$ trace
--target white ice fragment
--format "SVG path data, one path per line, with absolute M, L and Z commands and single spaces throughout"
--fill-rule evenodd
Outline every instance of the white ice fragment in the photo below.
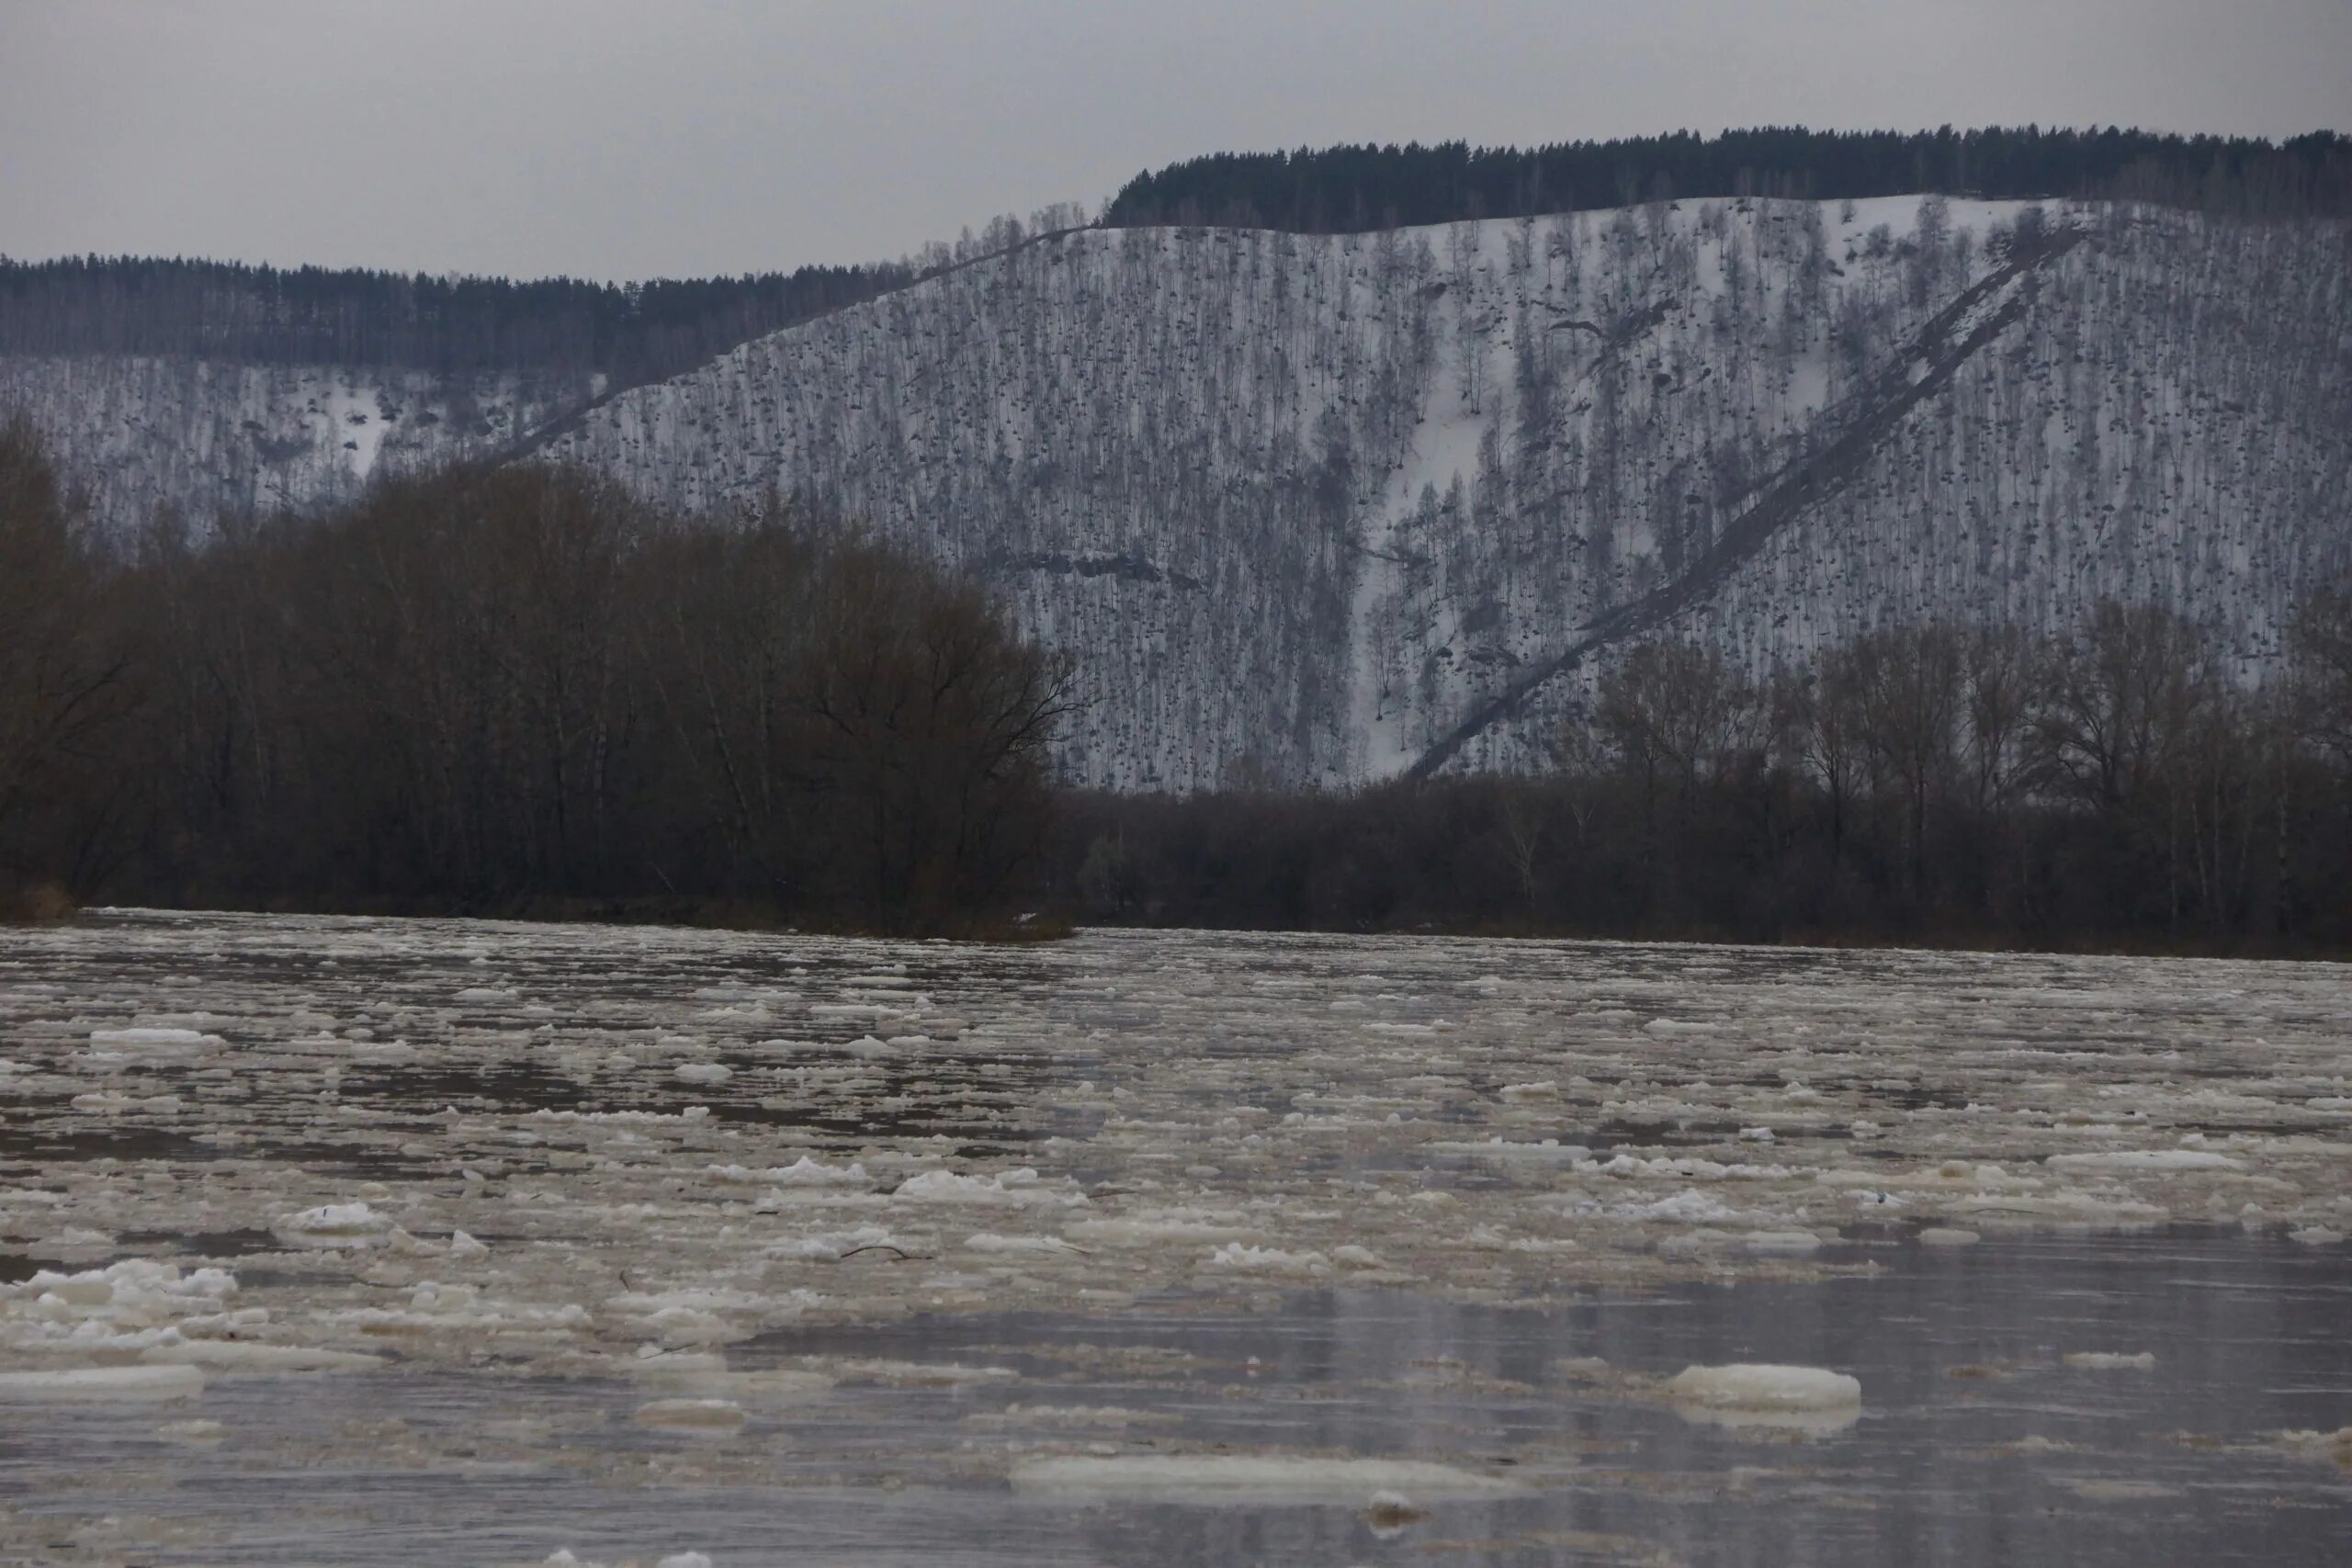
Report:
M 70 1103 L 73 1110 L 94 1113 L 139 1112 L 162 1115 L 177 1113 L 182 1108 L 180 1097 L 170 1095 L 141 1097 L 107 1090 L 82 1093 L 73 1097 Z
M 196 1050 L 225 1046 L 224 1038 L 190 1029 L 134 1027 L 93 1031 L 89 1037 L 92 1046 L 100 1049 L 124 1049 L 149 1055 L 178 1055 Z
M 1222 1241 L 1252 1235 L 1251 1227 L 1238 1211 L 1170 1209 L 1140 1212 L 1122 1217 L 1083 1220 L 1066 1226 L 1064 1234 L 1080 1240 L 1118 1247 L 1139 1247 L 1169 1242 Z
M 1328 1272 L 1331 1265 L 1330 1258 L 1319 1251 L 1297 1252 L 1236 1242 L 1216 1248 L 1208 1260 L 1210 1267 L 1241 1272 L 1306 1275 Z
M 964 1246 L 967 1250 L 987 1254 L 1014 1254 L 1050 1255 L 1075 1251 L 1069 1243 L 1056 1236 L 1018 1236 L 982 1232 L 974 1234 L 966 1239 Z
M 2073 1352 L 2065 1355 L 2063 1359 L 2067 1366 L 2085 1370 L 2152 1370 L 2156 1362 L 2153 1352 L 2126 1353 L 2111 1352 Z
M 782 1188 L 863 1187 L 871 1186 L 872 1179 L 863 1163 L 854 1162 L 844 1166 L 829 1166 L 805 1155 L 788 1167 L 775 1168 L 758 1173 L 757 1179 Z M 719 1174 L 721 1168 L 713 1168 L 713 1175 Z M 725 1168 L 736 1171 L 742 1168 Z
M 2046 1163 L 2053 1168 L 2086 1172 L 2111 1172 L 2118 1173 L 2167 1171 L 2244 1170 L 2244 1162 L 2222 1154 L 2188 1149 L 2165 1149 L 2052 1155 Z
M 373 1247 L 386 1243 L 393 1227 L 391 1220 L 363 1202 L 324 1205 L 280 1218 L 272 1228 L 280 1237 L 303 1245 L 331 1247 Z
M 142 1259 L 127 1259 L 103 1269 L 71 1274 L 44 1269 L 14 1285 L 0 1285 L 0 1341 L 96 1344 L 117 1336 L 149 1336 L 173 1331 L 182 1322 L 216 1315 L 238 1285 L 232 1274 L 220 1269 L 202 1269 L 184 1275 L 176 1266 Z
M 1739 1212 L 1695 1189 L 1690 1189 L 1649 1201 L 1623 1204 L 1611 1209 L 1609 1213 L 1619 1218 L 1664 1221 L 1683 1224 L 1716 1224 L 1738 1219 Z
M 208 1368 L 218 1371 L 265 1373 L 289 1373 L 369 1370 L 383 1365 L 383 1358 L 372 1354 L 232 1339 L 184 1338 L 152 1346 L 141 1353 L 141 1361 L 150 1365 Z
M 1787 1230 L 1749 1233 L 1740 1238 L 1741 1247 L 1751 1253 L 1762 1255 L 1791 1256 L 1809 1255 L 1818 1250 L 1822 1245 L 1819 1237 L 1810 1232 Z
M 679 1081 L 705 1085 L 717 1085 L 726 1083 L 733 1075 L 732 1069 L 720 1062 L 682 1064 L 673 1069 L 673 1077 Z
M 691 1551 L 669 1555 L 658 1560 L 655 1568 L 713 1568 L 713 1559 L 705 1553 Z
M 463 1230 L 456 1230 L 452 1234 L 448 1246 L 448 1255 L 453 1258 L 478 1257 L 486 1255 L 490 1250 L 487 1246 Z
M 1512 1162 L 1574 1164 L 1591 1158 L 1591 1150 L 1586 1145 L 1563 1144 L 1553 1138 L 1532 1143 L 1509 1141 L 1498 1136 L 1477 1142 L 1441 1141 L 1423 1145 L 1427 1152 L 1436 1155 L 1472 1157 L 1509 1163 Z
M 1857 1409 L 1861 1402 L 1861 1385 L 1855 1377 L 1826 1369 L 1793 1365 L 1748 1363 L 1688 1367 L 1663 1385 L 1665 1393 L 1679 1405 L 1696 1410 L 1758 1416 L 1801 1415 Z
M 205 1380 L 200 1369 L 187 1365 L 134 1365 L 0 1373 L 0 1402 L 73 1402 L 122 1400 L 171 1400 L 193 1396 L 202 1391 Z
M 1069 1188 L 1042 1182 L 1035 1168 L 1025 1167 L 993 1177 L 968 1176 L 943 1169 L 923 1172 L 907 1179 L 892 1194 L 894 1201 L 927 1203 L 951 1203 L 1014 1206 L 1070 1206 L 1087 1203 L 1086 1196 Z

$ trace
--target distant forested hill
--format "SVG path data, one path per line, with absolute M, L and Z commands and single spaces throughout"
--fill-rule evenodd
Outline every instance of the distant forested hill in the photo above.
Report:
M 1306 232 L 1344 232 L 1628 206 L 1653 198 L 1766 197 L 1829 199 L 1934 192 L 1980 198 L 2131 198 L 2255 217 L 2352 213 L 2352 138 L 2323 131 L 2276 143 L 2257 139 L 2167 135 L 2114 129 L 2077 130 L 2028 127 L 1963 130 L 1838 132 L 1780 127 L 1560 143 L 1532 148 L 1476 148 L 1461 141 L 1203 156 L 1136 176 L 1111 201 L 1104 222 L 1120 227 L 1195 222 Z

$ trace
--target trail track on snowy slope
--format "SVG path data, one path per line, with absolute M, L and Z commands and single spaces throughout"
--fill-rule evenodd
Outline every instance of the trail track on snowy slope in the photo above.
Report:
M 1503 691 L 1482 704 L 1408 768 L 1405 777 L 1421 779 L 1439 772 L 1480 733 L 1519 712 L 1536 691 L 1606 648 L 1656 630 L 1702 601 L 1789 525 L 1844 487 L 1861 470 L 1878 443 L 1917 406 L 1947 387 L 1960 367 L 2018 321 L 2031 299 L 2032 276 L 2072 251 L 2086 236 L 2078 229 L 2058 233 L 1973 285 L 1925 325 L 1911 344 L 1872 378 L 1868 391 L 1823 414 L 1806 444 L 1814 449 L 1768 482 L 1759 499 L 1726 526 L 1684 574 L 1650 592 L 1595 617 L 1567 647 L 1534 663 Z

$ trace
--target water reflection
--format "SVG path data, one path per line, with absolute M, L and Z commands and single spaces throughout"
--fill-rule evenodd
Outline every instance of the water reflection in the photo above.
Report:
M 628 1414 L 661 1387 L 448 1376 L 220 1382 L 185 1410 L 67 1410 L 0 1427 L 0 1499 L 17 1507 L 172 1517 L 213 1537 L 199 1549 L 161 1540 L 141 1562 L 535 1562 L 560 1545 L 606 1561 L 696 1548 L 719 1563 L 1114 1563 L 1184 1568 L 1261 1562 L 1866 1564 L 2335 1562 L 2352 1530 L 2352 1474 L 2267 1446 L 2278 1430 L 2352 1426 L 2352 1267 L 2340 1250 L 2299 1248 L 2223 1229 L 2159 1234 L 2048 1236 L 1939 1249 L 1894 1232 L 1855 1242 L 1883 1270 L 1802 1284 L 1747 1283 L 1521 1312 L 1384 1292 L 1305 1292 L 1247 1312 L 1172 1298 L 1110 1320 L 1034 1314 L 905 1320 L 887 1326 L 789 1331 L 734 1348 L 731 1370 L 829 1368 L 840 1381 L 830 1393 L 747 1402 L 746 1426 L 720 1438 L 648 1430 Z M 1343 1483 L 1305 1500 L 1035 1493 L 1006 1482 L 1029 1457 L 1085 1454 L 1347 1456 L 1435 1461 L 1516 1484 L 1509 1495 L 1430 1498 L 1401 1523 Z M 1834 1367 L 1860 1377 L 1864 1409 L 1843 1429 L 1731 1428 L 1689 1420 L 1641 1383 L 1694 1362 L 1776 1361 Z M 197 1449 L 159 1439 L 162 1421 L 217 1419 L 221 1439 Z M 2149 1368 L 2069 1366 L 2075 1352 L 2154 1355 Z

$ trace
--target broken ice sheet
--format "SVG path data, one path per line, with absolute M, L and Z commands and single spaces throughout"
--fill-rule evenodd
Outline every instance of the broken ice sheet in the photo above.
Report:
M 2338 969 L 2314 965 L 1114 932 L 1012 951 L 651 931 L 123 913 L 0 940 L 0 1399 L 43 1443 L 0 1452 L 1 1560 L 32 1540 L 108 1561 L 100 1519 L 152 1513 L 157 1473 L 211 1538 L 199 1548 L 158 1522 L 152 1562 L 315 1560 L 288 1474 L 366 1475 L 369 1505 L 334 1528 L 336 1561 L 401 1562 L 400 1522 L 597 1561 L 1019 1561 L 1227 1562 L 1238 1530 L 1297 1558 L 1366 1562 L 1445 1541 L 1456 1560 L 1520 1561 L 1569 1538 L 1667 1546 L 1677 1510 L 1702 1507 L 1722 1540 L 1765 1539 L 1832 1493 L 1817 1561 L 1882 1562 L 1891 1497 L 1956 1530 L 1952 1497 L 2013 1496 L 2018 1539 L 2077 1561 L 2195 1541 L 2204 1562 L 2290 1560 L 2346 1508 L 2340 1434 L 2352 1211 L 2352 1075 Z M 1811 1367 L 1864 1390 L 1826 1416 L 1663 1397 L 1683 1368 Z M 2029 1479 L 1920 1491 L 1965 1456 L 1981 1468 L 2032 1460 Z M 1387 1464 L 1510 1478 L 1492 1494 Z M 1250 1465 L 1298 1483 L 1233 1496 Z

